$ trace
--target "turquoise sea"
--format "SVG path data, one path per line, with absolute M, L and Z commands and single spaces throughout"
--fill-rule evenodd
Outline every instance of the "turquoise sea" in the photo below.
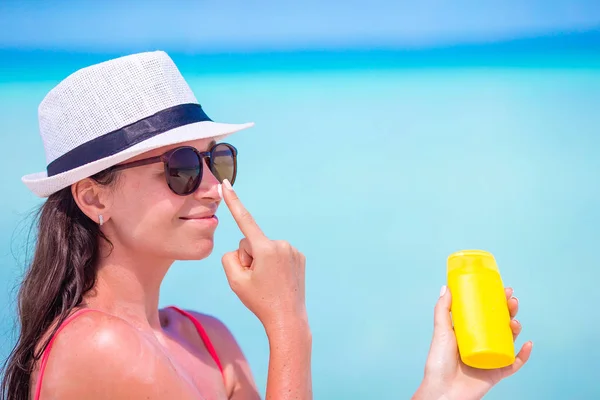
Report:
M 513 286 L 521 304 L 519 318 L 524 328 L 518 346 L 528 339 L 535 341 L 531 361 L 519 374 L 499 384 L 486 399 L 600 399 L 598 382 L 600 314 L 600 263 L 597 248 L 600 237 L 600 56 L 570 54 L 528 55 L 524 52 L 485 58 L 431 57 L 398 60 L 381 52 L 369 58 L 339 54 L 318 55 L 208 56 L 173 55 L 208 114 L 215 120 L 231 122 L 255 121 L 257 126 L 230 138 L 240 151 L 237 191 L 269 237 L 288 240 L 307 255 L 307 302 L 314 339 L 313 370 L 315 399 L 408 399 L 420 382 L 431 336 L 433 307 L 445 278 L 446 255 L 463 248 L 483 248 L 495 253 L 506 285 Z M 0 130 L 2 137 L 0 215 L 0 356 L 4 359 L 14 338 L 14 289 L 25 263 L 30 212 L 41 203 L 20 182 L 21 175 L 45 169 L 45 159 L 37 128 L 37 105 L 58 80 L 88 63 L 106 59 L 108 55 L 47 54 L 36 64 L 37 56 L 0 52 Z M 235 334 L 250 362 L 260 389 L 265 390 L 269 347 L 260 323 L 231 293 L 220 264 L 220 255 L 236 247 L 241 235 L 224 207 L 213 256 L 200 262 L 176 263 L 164 283 L 161 302 L 196 309 L 219 316 Z M 205 67 L 208 60 L 221 67 Z M 305 61 L 285 64 L 289 59 Z

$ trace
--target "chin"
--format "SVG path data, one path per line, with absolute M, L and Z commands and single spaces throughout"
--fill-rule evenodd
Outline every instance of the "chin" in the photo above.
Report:
M 203 239 L 182 249 L 180 253 L 176 255 L 176 259 L 181 260 L 201 260 L 208 257 L 212 253 L 214 246 L 214 241 L 211 239 Z

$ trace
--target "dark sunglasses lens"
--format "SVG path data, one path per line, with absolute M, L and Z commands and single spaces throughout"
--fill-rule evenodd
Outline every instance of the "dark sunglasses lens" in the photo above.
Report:
M 226 144 L 218 144 L 213 148 L 211 156 L 211 171 L 216 178 L 221 182 L 225 179 L 229 180 L 233 184 L 235 180 L 236 170 L 236 161 L 233 148 Z
M 187 148 L 181 148 L 172 153 L 168 162 L 167 180 L 170 187 L 176 194 L 184 195 L 192 193 L 197 187 L 198 183 L 201 178 L 201 165 L 200 160 L 197 154 L 193 149 Z

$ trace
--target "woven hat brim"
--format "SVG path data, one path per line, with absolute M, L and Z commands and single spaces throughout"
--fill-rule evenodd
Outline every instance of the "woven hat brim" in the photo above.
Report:
M 71 170 L 49 177 L 45 171 L 26 175 L 22 177 L 22 182 L 38 197 L 44 198 L 79 181 L 145 152 L 162 147 L 194 140 L 209 138 L 213 138 L 218 141 L 233 133 L 252 127 L 255 123 L 233 124 L 220 123 L 209 121 L 205 121 L 182 126 L 168 131 L 139 143 L 117 154 L 92 162 Z

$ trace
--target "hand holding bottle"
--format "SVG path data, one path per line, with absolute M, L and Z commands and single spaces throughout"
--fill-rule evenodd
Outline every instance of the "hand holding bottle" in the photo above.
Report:
M 513 288 L 503 288 L 497 265 L 490 253 L 478 251 L 466 251 L 450 255 L 448 262 L 448 280 L 451 290 L 444 285 L 434 311 L 434 333 L 425 369 L 424 380 L 412 399 L 419 400 L 479 400 L 495 385 L 503 379 L 516 373 L 528 360 L 532 350 L 532 342 L 525 343 L 515 357 L 513 343 L 521 332 L 522 326 L 515 318 L 519 306 L 517 298 L 513 297 Z

